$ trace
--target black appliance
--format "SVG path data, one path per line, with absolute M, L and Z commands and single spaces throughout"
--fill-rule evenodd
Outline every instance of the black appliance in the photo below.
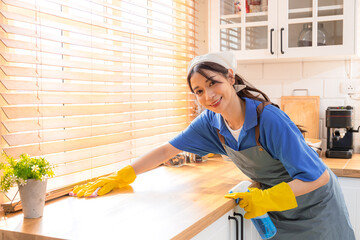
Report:
M 353 132 L 359 132 L 360 127 L 356 130 L 353 129 L 353 106 L 340 106 L 338 107 L 328 107 L 326 111 L 326 116 L 327 138 L 327 144 L 326 157 L 331 158 L 343 158 L 348 159 L 352 157 L 353 151 Z

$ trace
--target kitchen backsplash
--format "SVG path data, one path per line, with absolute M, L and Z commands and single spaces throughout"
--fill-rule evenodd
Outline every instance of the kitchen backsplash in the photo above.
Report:
M 360 100 L 354 100 L 349 98 L 347 94 L 341 93 L 340 88 L 341 82 L 349 80 L 351 78 L 359 82 L 360 86 L 360 60 L 330 60 L 328 61 L 296 61 L 276 63 L 257 63 L 249 64 L 239 63 L 237 72 L 249 82 L 259 89 L 266 93 L 272 101 L 280 105 L 281 96 L 304 95 L 306 91 L 297 91 L 293 92 L 294 89 L 308 89 L 309 95 L 314 96 L 320 96 L 320 116 L 319 127 L 320 131 L 319 135 L 322 139 L 322 147 L 326 149 L 326 138 L 325 115 L 325 111 L 328 106 L 339 106 L 350 105 L 354 107 L 354 127 L 360 126 Z M 354 133 L 354 148 L 356 153 L 360 153 L 360 133 Z M 360 97 L 360 92 L 357 96 Z

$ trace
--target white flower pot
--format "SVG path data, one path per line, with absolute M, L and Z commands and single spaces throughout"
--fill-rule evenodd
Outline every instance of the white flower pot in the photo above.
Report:
M 19 186 L 19 190 L 24 217 L 25 218 L 35 218 L 42 217 L 45 203 L 46 188 L 47 184 L 47 180 L 43 181 L 31 179 L 28 179 L 26 184 L 22 186 L 20 184 Z

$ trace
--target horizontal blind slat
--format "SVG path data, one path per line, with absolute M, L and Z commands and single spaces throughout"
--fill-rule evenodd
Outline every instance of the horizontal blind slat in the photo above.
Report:
M 184 27 L 184 24 L 189 24 L 194 25 L 194 7 L 191 7 L 190 9 L 192 13 L 190 14 L 186 11 L 184 11 L 174 6 L 168 6 L 173 11 L 160 11 L 156 8 L 152 8 L 144 5 L 140 6 L 132 2 L 128 2 L 128 3 L 141 8 L 151 11 L 151 13 L 145 16 L 132 9 L 128 9 L 115 6 L 114 4 L 110 4 L 99 1 L 93 1 L 90 3 L 100 5 L 100 10 L 102 6 L 107 9 L 116 10 L 117 12 L 124 13 L 135 16 L 138 18 L 142 18 L 165 24 L 169 23 L 163 23 L 161 18 L 156 18 L 156 13 L 166 16 L 170 17 L 176 20 L 171 26 L 180 27 Z M 47 1 L 51 2 L 63 7 L 67 7 L 68 9 L 72 9 L 105 18 L 110 19 L 119 20 L 111 15 L 97 10 L 98 8 L 94 7 L 80 6 L 72 2 L 68 3 L 64 0 L 60 1 L 52 0 Z M 53 12 L 52 9 L 46 8 L 41 8 L 42 12 L 50 14 Z M 34 11 L 36 10 L 36 6 L 28 4 L 26 8 Z M 16 4 L 16 1 L 13 6 L 24 7 L 24 4 Z M 182 16 L 180 17 L 176 16 L 179 14 L 189 15 L 187 17 Z M 182 22 L 182 24 L 176 24 L 176 22 Z M 121 18 L 122 21 L 126 20 L 125 18 Z M 167 6 L 163 4 L 165 3 L 161 3 L 162 6 Z
M 119 133 L 110 135 L 102 136 L 97 136 L 89 138 L 79 139 L 64 141 L 44 143 L 34 144 L 12 147 L 4 147 L 3 151 L 8 155 L 18 158 L 20 154 L 27 153 L 31 156 L 37 156 L 41 155 L 74 150 L 82 148 L 87 148 L 95 146 L 108 144 L 125 141 L 136 138 L 142 138 L 147 136 L 151 136 L 155 134 L 159 134 L 171 132 L 178 132 L 184 129 L 188 125 L 186 122 L 181 124 L 177 124 L 173 126 L 157 127 L 150 129 L 142 130 L 138 130 L 133 132 Z
M 178 133 L 174 132 L 168 132 L 170 133 L 165 133 L 147 137 L 135 139 L 130 140 L 117 143 L 113 143 L 109 144 L 96 146 L 89 148 L 78 149 L 71 151 L 61 152 L 47 155 L 43 155 L 49 162 L 55 165 L 63 164 L 67 163 L 91 158 L 119 152 L 128 149 L 137 148 L 139 147 L 151 145 L 155 143 L 160 144 L 168 141 L 174 137 Z
M 84 159 L 79 161 L 68 163 L 65 165 L 56 166 L 54 170 L 55 176 L 60 176 L 74 173 L 79 172 L 90 169 L 95 169 L 93 168 L 104 166 L 122 161 L 129 160 L 133 157 L 132 151 L 130 149 L 119 152 L 96 157 L 92 157 L 88 159 Z
M 185 23 L 187 23 L 196 24 L 192 21 L 188 19 L 187 18 L 174 16 L 170 11 L 160 11 L 156 8 L 151 7 L 137 4 L 131 1 L 131 2 L 127 1 L 126 3 L 133 5 L 136 8 L 149 10 L 155 13 L 157 13 L 163 15 L 168 15 L 170 16 L 177 21 Z M 112 4 L 107 3 L 100 0 L 94 0 L 91 2 L 98 4 L 103 7 L 105 7 L 108 9 L 119 11 L 124 11 L 124 9 L 116 5 L 116 1 L 113 1 Z M 194 13 L 190 14 L 186 11 L 179 10 L 178 8 L 172 8 L 172 12 L 173 11 L 189 15 L 189 17 L 194 17 Z M 156 18 L 147 15 L 147 19 L 152 20 L 156 20 Z M 52 0 L 51 2 L 62 3 L 60 4 L 65 5 L 62 0 L 61 2 L 60 2 L 56 0 Z M 65 6 L 72 7 L 73 7 L 72 1 Z M 137 11 L 131 11 L 131 14 L 134 14 L 134 12 L 136 16 L 142 16 L 135 13 Z M 164 2 L 163 2 L 159 4 L 164 5 L 166 6 Z M 196 9 L 193 7 L 191 7 L 191 11 L 192 10 Z M 120 4 L 126 1 L 121 1 Z
M 137 122 L 115 123 L 105 125 L 85 127 L 43 131 L 30 132 L 9 134 L 3 134 L 3 137 L 9 146 L 13 146 L 29 144 L 37 143 L 42 142 L 47 142 L 61 140 L 67 140 L 72 139 L 98 136 L 130 131 L 160 126 L 165 126 L 171 124 L 185 123 L 189 120 L 187 116 L 182 116 L 178 117 L 166 118 L 159 119 L 149 120 Z
M 26 119 L 4 120 L 2 122 L 6 129 L 9 133 L 13 133 L 27 131 L 44 130 L 60 128 L 82 127 L 86 126 L 107 124 L 119 122 L 135 121 L 147 119 L 151 119 L 172 116 L 172 117 L 185 115 L 189 114 L 189 108 L 180 108 L 178 109 L 165 109 L 151 111 L 116 114 L 89 116 L 61 117 L 52 118 L 32 119 Z
M 132 34 L 133 36 L 137 36 L 141 38 L 145 37 L 149 39 L 149 41 L 153 40 L 154 41 L 163 41 L 175 43 L 175 39 L 166 38 L 152 34 L 143 33 L 137 32 L 133 32 L 133 30 L 129 28 L 115 26 L 115 25 L 108 24 L 100 22 L 95 20 L 96 21 L 91 21 L 91 26 L 93 26 L 111 30 L 120 32 L 124 34 Z M 73 21 L 73 24 L 81 23 L 84 24 L 89 24 L 89 22 L 85 19 L 78 16 L 73 16 L 69 14 L 63 13 L 57 13 L 54 11 L 49 10 L 44 13 L 49 14 L 50 11 L 52 15 L 55 16 L 71 21 Z M 23 1 L 11 0 L 3 0 L 6 4 L 15 6 L 22 7 L 24 6 L 22 2 Z M 36 5 L 30 5 L 30 4 L 26 7 L 30 10 L 36 10 L 40 13 L 42 12 L 42 8 L 36 9 Z M 179 43 L 184 43 L 186 46 L 186 41 L 181 41 L 180 39 Z M 190 37 L 189 38 L 189 39 L 194 41 L 194 38 Z
M 109 74 L 104 74 L 86 73 L 66 71 L 61 71 L 40 69 L 40 72 L 37 73 L 35 68 L 17 67 L 0 65 L 0 69 L 8 76 L 30 77 L 41 78 L 65 79 L 78 80 L 83 80 L 88 81 L 90 80 L 103 82 L 120 81 L 122 80 L 115 77 L 117 75 L 112 73 L 114 72 L 109 72 Z M 127 72 L 137 73 L 142 74 L 152 74 L 168 76 L 168 75 L 172 75 L 175 77 L 179 77 L 184 76 L 184 73 L 177 71 L 171 71 L 163 73 L 158 70 L 149 70 L 141 68 L 136 69 L 129 67 Z M 121 75 L 120 78 L 128 80 L 132 78 L 131 76 L 127 76 Z M 186 81 L 182 78 L 178 83 L 183 83 Z
M 152 144 L 140 147 L 141 148 L 134 148 L 131 150 L 125 150 L 123 151 L 95 157 L 94 156 L 88 159 L 84 159 L 79 161 L 68 163 L 65 165 L 59 165 L 55 167 L 55 176 L 59 176 L 85 171 L 89 169 L 94 169 L 106 166 L 115 163 L 123 161 L 128 161 L 132 159 L 136 158 L 144 154 L 154 148 L 164 143 L 162 142 L 153 142 Z
M 185 56 L 182 54 L 152 52 L 150 48 L 145 51 L 140 49 L 121 46 L 119 45 L 105 44 L 105 42 L 99 43 L 87 40 L 81 39 L 77 39 L 61 35 L 57 35 L 45 33 L 37 33 L 36 30 L 27 29 L 25 28 L 12 26 L 4 24 L 0 24 L 0 26 L 6 33 L 19 35 L 33 38 L 42 39 L 64 44 L 69 44 L 78 46 L 83 47 L 94 48 L 102 50 L 111 51 L 121 54 L 122 53 L 128 53 L 140 55 L 162 57 L 167 58 L 171 58 L 181 60 L 189 60 L 189 57 Z M 162 44 L 158 40 L 156 43 Z M 146 40 L 145 38 L 141 40 Z
M 7 48 L 11 48 L 29 50 L 37 52 L 50 53 L 67 56 L 73 57 L 90 58 L 96 60 L 100 60 L 116 62 L 134 62 L 132 63 L 159 65 L 158 63 L 151 60 L 134 57 L 123 56 L 107 53 L 99 53 L 82 50 L 71 49 L 71 50 L 64 48 L 55 48 L 52 45 L 43 43 L 41 46 L 41 48 L 34 43 L 19 40 L 9 39 L 5 38 L 0 31 L 0 40 Z M 183 61 L 185 61 L 184 57 L 179 56 L 175 55 L 174 58 L 170 58 L 168 55 L 160 54 L 156 52 L 146 51 L 141 54 L 150 57 L 167 57 L 167 59 L 174 61 L 175 59 L 178 64 L 180 62 L 179 66 L 184 65 Z M 191 50 L 177 47 L 176 46 L 177 52 L 182 53 L 188 54 Z M 162 49 L 171 50 L 176 47 L 168 47 L 162 44 Z M 168 65 L 172 65 L 174 63 L 168 63 L 164 61 L 158 61 L 162 64 Z M 123 54 L 126 51 L 122 51 Z M 127 53 L 129 50 L 127 48 Z M 113 52 L 116 53 L 116 51 Z
M 18 106 L 3 106 L 2 109 L 6 115 L 7 119 L 26 118 L 53 117 L 60 116 L 75 116 L 97 114 L 121 113 L 125 112 L 155 110 L 160 109 L 183 108 L 188 106 L 188 104 L 192 104 L 188 101 L 179 101 L 175 102 L 158 102 L 146 103 L 112 104 L 107 104 L 98 105 L 90 106 L 92 105 L 80 106 L 67 105 L 61 106 L 26 106 L 22 107 Z
M 179 93 L 175 95 L 170 93 L 165 92 L 143 93 L 128 93 L 106 94 L 95 94 L 87 93 L 89 94 L 65 93 L 45 93 L 43 92 L 38 94 L 34 93 L 0 93 L 7 103 L 11 105 L 32 104 L 83 104 L 106 103 L 112 103 L 135 102 L 152 101 L 175 100 L 180 100 L 187 99 L 187 95 L 190 93 Z
M 56 21 L 52 17 L 41 16 L 42 19 L 41 26 L 45 26 L 53 29 L 59 30 L 66 31 L 70 33 L 83 34 L 89 36 L 96 34 L 101 37 L 105 40 L 120 42 L 127 42 L 140 41 L 129 37 L 125 36 L 124 37 L 111 35 L 107 34 L 102 31 L 95 29 L 93 25 L 89 24 L 79 26 L 76 22 L 72 24 L 67 23 L 67 20 L 61 18 Z M 36 16 L 33 14 L 29 14 L 27 15 L 10 12 L 4 10 L 0 10 L 0 12 L 6 19 L 19 21 L 35 25 L 41 24 L 36 20 Z M 170 45 L 168 44 L 159 44 L 158 40 L 153 42 L 147 42 L 143 41 L 138 43 L 145 46 L 151 47 L 155 47 L 163 49 L 176 50 L 186 49 L 188 47 L 193 46 L 188 44 L 180 43 Z M 180 36 L 184 37 L 185 34 L 180 35 L 175 32 L 169 33 L 175 36 Z M 189 37 L 189 41 L 193 42 L 194 41 L 192 37 Z M 140 26 L 145 27 L 144 24 Z M 190 31 L 189 29 L 185 31 Z M 182 46 L 182 48 L 179 47 Z
M 81 182 L 90 179 L 105 175 L 110 173 L 117 169 L 119 169 L 129 164 L 130 162 L 128 159 L 127 161 L 123 161 L 112 164 L 107 165 L 102 167 L 89 170 L 86 170 L 72 174 L 65 175 L 48 179 L 47 185 L 47 189 L 55 189 L 59 188 L 63 186 L 70 185 L 74 183 Z
M 116 10 L 121 10 L 121 8 L 117 7 L 116 3 L 118 2 L 119 4 L 124 3 L 134 6 L 134 8 L 144 9 L 163 14 L 169 14 L 169 11 L 162 11 L 157 8 L 151 6 L 141 5 L 133 1 L 122 1 L 124 0 L 118 1 L 113 1 L 114 5 L 111 5 L 105 2 L 105 3 L 101 0 L 93 0 L 93 2 L 98 4 L 101 6 L 107 7 Z M 170 8 L 174 11 L 182 13 L 191 16 L 193 16 L 193 14 L 189 14 L 188 12 L 170 5 L 165 2 L 157 1 L 152 0 L 151 2 L 157 3 L 162 6 L 164 6 L 168 8 Z M 194 6 L 192 6 L 189 4 L 185 4 L 184 2 L 176 0 L 172 2 L 176 3 L 175 2 L 179 4 L 190 8 L 187 10 L 195 10 Z M 184 18 L 175 18 L 175 19 L 180 21 L 184 21 Z M 59 2 L 56 0 L 52 0 L 57 2 Z
M 36 54 L 32 55 L 23 55 L 11 53 L 2 53 L 0 54 L 7 62 L 20 63 L 39 64 L 49 66 L 56 66 L 72 68 L 87 69 L 90 67 L 95 70 L 114 71 L 112 72 L 123 71 L 129 71 L 129 67 L 121 66 L 123 65 L 116 66 L 100 64 L 91 63 L 91 66 L 87 65 L 84 61 L 78 61 L 64 60 L 53 58 L 46 58 L 42 57 L 39 59 L 37 59 Z M 152 67 L 160 66 L 164 67 L 164 66 L 176 68 L 185 68 L 185 64 L 178 64 L 174 62 L 170 62 L 158 61 L 155 62 L 151 60 L 145 60 L 147 61 L 142 60 L 138 61 L 129 59 L 129 61 L 121 61 L 127 64 L 132 63 L 141 64 L 145 64 Z M 111 61 L 107 61 L 113 64 L 117 62 Z
M 116 153 L 120 151 L 123 151 L 127 149 L 131 149 L 132 147 L 132 140 L 127 140 L 129 141 L 124 141 L 122 142 L 96 146 L 89 148 L 77 149 L 77 150 L 55 153 L 46 155 L 42 155 L 52 164 L 55 165 L 59 165 L 71 162 L 73 162 L 85 159 L 90 159 L 90 158 L 109 154 Z
M 41 91 L 58 92 L 76 92 L 109 93 L 138 92 L 136 93 L 149 92 L 188 92 L 189 90 L 188 86 L 184 85 L 160 85 L 155 83 L 151 83 L 151 85 L 110 84 L 88 83 L 82 83 L 54 82 L 47 82 L 43 80 L 37 83 L 36 81 L 30 81 L 10 80 L 0 79 L 3 84 L 7 90 L 13 90 L 36 91 L 41 89 Z
M 185 78 L 180 76 L 160 76 L 156 77 L 146 76 L 138 77 L 140 76 L 128 76 L 116 74 L 108 74 L 88 73 L 74 72 L 70 72 L 51 70 L 41 70 L 41 74 L 37 73 L 35 69 L 20 67 L 8 66 L 0 65 L 0 69 L 6 74 L 5 76 L 19 77 L 44 78 L 66 80 L 87 81 L 102 82 L 106 82 L 129 83 L 127 82 L 136 83 L 169 83 L 182 84 L 186 83 Z M 2 73 L 0 70 L 0 75 Z
M 96 157 L 91 158 L 91 163 L 89 159 L 83 160 L 79 162 L 76 162 L 68 164 L 67 163 L 68 167 L 60 166 L 55 168 L 55 172 L 56 176 L 61 176 L 70 174 L 78 172 L 82 172 L 90 169 L 93 171 L 98 169 L 104 167 L 121 162 L 127 162 L 133 159 L 138 157 L 152 149 L 159 146 L 161 144 L 153 144 L 150 146 L 146 146 L 141 149 L 137 149 L 130 151 L 131 150 L 124 151 L 120 153 L 116 153 L 108 155 Z

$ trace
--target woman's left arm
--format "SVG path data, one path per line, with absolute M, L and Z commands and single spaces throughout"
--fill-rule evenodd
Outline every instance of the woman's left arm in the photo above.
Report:
M 300 196 L 315 190 L 328 183 L 330 176 L 326 166 L 315 151 L 308 146 L 300 130 L 282 110 L 272 106 L 267 106 L 264 110 L 260 119 L 260 143 L 263 145 L 273 158 L 279 159 L 290 176 L 293 180 L 288 183 L 295 196 Z
M 315 190 L 327 184 L 330 178 L 329 172 L 326 169 L 323 174 L 317 179 L 314 181 L 308 182 L 297 179 L 295 179 L 289 182 L 288 183 L 293 192 L 295 196 L 300 196 Z

